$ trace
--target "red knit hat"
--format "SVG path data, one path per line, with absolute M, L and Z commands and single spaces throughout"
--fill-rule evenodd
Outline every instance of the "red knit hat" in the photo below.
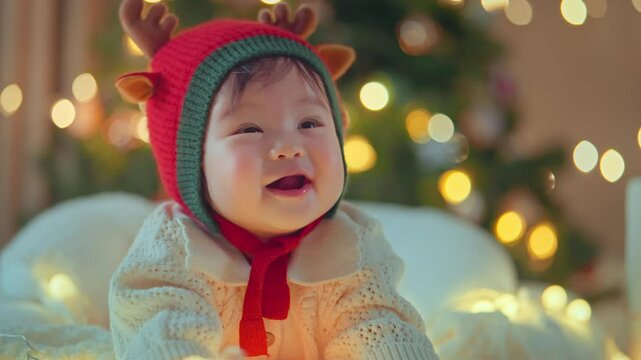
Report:
M 231 70 L 236 66 L 249 60 L 261 57 L 290 57 L 306 63 L 321 77 L 329 101 L 342 154 L 342 115 L 338 97 L 333 80 L 339 77 L 353 61 L 353 51 L 349 48 L 332 45 L 334 51 L 338 49 L 349 52 L 351 59 L 344 58 L 337 71 L 336 52 L 331 56 L 321 48 L 316 49 L 299 35 L 272 25 L 251 21 L 231 20 L 226 19 L 211 21 L 185 31 L 160 46 L 153 54 L 150 72 L 140 72 L 124 75 L 117 85 L 125 97 L 135 101 L 145 100 L 151 144 L 162 183 L 168 195 L 181 205 L 189 215 L 212 231 L 218 232 L 216 223 L 211 216 L 209 203 L 203 196 L 204 181 L 201 170 L 204 143 L 210 106 L 213 98 Z M 338 201 L 326 215 L 332 216 L 338 205 Z M 140 86 L 150 87 L 145 91 L 141 91 Z M 158 28 L 164 28 L 161 21 Z M 144 95 L 131 95 L 136 92 Z

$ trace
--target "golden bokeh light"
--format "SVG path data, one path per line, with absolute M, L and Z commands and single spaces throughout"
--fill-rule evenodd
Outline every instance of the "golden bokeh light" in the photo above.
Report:
M 12 115 L 14 113 L 19 109 L 22 103 L 23 99 L 23 94 L 21 89 L 18 85 L 14 83 L 9 85 L 4 88 L 0 94 L 0 111 L 6 116 Z
M 77 76 L 74 80 L 72 84 L 72 91 L 76 99 L 80 102 L 87 102 L 92 100 L 96 95 L 98 91 L 98 86 L 96 81 L 94 77 L 89 73 L 84 73 Z
M 428 126 L 431 115 L 427 110 L 423 109 L 417 109 L 412 111 L 406 116 L 405 123 L 407 131 L 410 137 L 414 142 L 419 143 L 425 143 L 429 141 L 429 137 Z
M 163 0 L 143 0 L 147 3 L 148 3 L 152 4 L 161 2 Z
M 470 307 L 470 308 L 469 312 L 474 313 L 483 313 L 494 312 L 496 311 L 496 307 L 495 303 L 489 300 L 480 300 L 476 302 Z
M 532 7 L 527 0 L 510 0 L 508 5 L 504 11 L 507 18 L 510 22 L 516 25 L 526 25 L 530 23 L 532 19 Z
M 458 170 L 448 170 L 441 175 L 438 182 L 438 188 L 445 201 L 451 204 L 457 204 L 465 200 L 470 194 L 472 187 L 471 179 L 465 172 Z
M 370 169 L 376 164 L 376 153 L 373 147 L 365 137 L 358 135 L 353 135 L 346 139 L 344 146 L 344 153 L 348 171 L 351 173 L 360 173 Z
M 498 10 L 505 9 L 509 4 L 509 0 L 481 0 L 481 4 L 485 11 L 490 12 Z
M 428 131 L 431 138 L 438 142 L 444 143 L 450 140 L 454 133 L 454 125 L 452 120 L 445 114 L 437 113 L 432 116 L 429 121 L 428 126 Z
M 52 107 L 51 112 L 51 117 L 55 125 L 60 128 L 65 128 L 71 125 L 75 119 L 76 112 L 74 106 L 70 100 L 66 99 L 61 99 L 56 102 Z
M 495 299 L 495 304 L 506 317 L 511 318 L 515 317 L 519 310 L 519 303 L 514 295 L 506 293 L 499 296 Z
M 543 305 L 547 310 L 552 311 L 562 311 L 566 307 L 568 298 L 566 290 L 562 287 L 558 285 L 551 285 L 544 290 L 541 295 L 541 300 Z
M 369 82 L 362 87 L 360 93 L 360 99 L 364 107 L 368 109 L 373 111 L 377 111 L 383 109 L 387 104 L 389 100 L 389 94 L 387 88 L 382 84 L 378 82 Z
M 77 294 L 78 290 L 77 290 L 76 286 L 72 280 L 67 274 L 59 273 L 52 276 L 47 284 L 46 290 L 49 296 L 57 300 L 64 300 Z
M 525 220 L 523 216 L 515 211 L 508 211 L 501 215 L 498 219 L 495 225 L 495 235 L 503 244 L 512 244 L 521 238 L 525 230 L 526 226 Z
M 269 5 L 273 5 L 281 2 L 283 0 L 259 0 L 263 3 Z
M 149 143 L 150 139 L 149 140 L 148 120 L 146 116 L 142 115 L 138 120 L 136 127 L 136 137 L 146 143 Z
M 134 56 L 143 56 L 144 54 L 142 50 L 140 48 L 130 36 L 125 35 L 125 41 L 126 47 L 129 53 Z
M 588 141 L 584 140 L 577 144 L 573 152 L 573 160 L 576 167 L 582 172 L 587 173 L 594 169 L 598 162 L 598 152 L 596 148 L 593 144 Z
M 585 4 L 582 0 L 562 0 L 560 7 L 561 13 L 563 18 L 569 23 L 573 25 L 582 25 L 585 21 L 587 17 L 587 8 Z
M 566 311 L 567 316 L 575 320 L 582 321 L 586 322 L 590 320 L 591 316 L 591 308 L 588 302 L 582 299 L 575 299 L 568 304 Z
M 552 225 L 547 223 L 543 223 L 536 226 L 532 229 L 528 238 L 527 249 L 528 247 L 528 252 L 533 259 L 538 260 L 545 260 L 554 256 L 558 248 L 558 240 L 556 231 Z
M 625 169 L 625 163 L 623 157 L 615 150 L 609 149 L 602 155 L 600 163 L 600 170 L 603 177 L 609 182 L 613 183 L 620 179 L 624 173 Z

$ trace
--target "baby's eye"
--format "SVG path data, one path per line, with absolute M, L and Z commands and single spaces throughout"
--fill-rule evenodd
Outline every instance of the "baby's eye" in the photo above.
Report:
M 300 128 L 305 129 L 310 129 L 320 127 L 323 125 L 320 121 L 313 119 L 306 119 L 300 124 Z
M 256 126 L 248 126 L 240 129 L 235 133 L 239 134 L 258 133 L 263 132 L 261 131 L 263 130 Z

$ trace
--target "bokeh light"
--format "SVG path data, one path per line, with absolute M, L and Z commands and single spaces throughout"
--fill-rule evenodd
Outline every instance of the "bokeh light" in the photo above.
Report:
M 406 117 L 405 122 L 406 128 L 409 135 L 412 140 L 417 143 L 425 143 L 429 141 L 429 137 L 428 126 L 431 115 L 427 110 L 423 109 L 415 109 L 409 113 Z
M 498 219 L 495 225 L 495 235 L 503 244 L 512 244 L 522 237 L 526 227 L 525 220 L 522 215 L 514 211 L 508 211 L 501 215 Z
M 366 171 L 372 168 L 376 162 L 376 153 L 373 147 L 365 137 L 358 135 L 353 135 L 346 139 L 344 146 L 344 153 L 348 171 L 352 173 L 358 173 Z
M 585 173 L 590 172 L 597 165 L 598 161 L 598 152 L 596 148 L 593 144 L 588 141 L 583 140 L 575 148 L 573 154 L 573 158 L 575 166 L 581 171 Z
M 162 1 L 163 0 L 143 0 L 147 3 L 153 4 L 154 3 L 158 3 Z
M 398 39 L 400 48 L 407 54 L 414 56 L 426 55 L 439 41 L 439 31 L 433 20 L 426 17 L 417 15 L 414 15 L 409 18 L 402 21 L 399 30 Z
M 389 100 L 389 94 L 387 88 L 382 84 L 378 82 L 369 82 L 362 87 L 360 93 L 360 99 L 363 105 L 368 109 L 373 111 L 377 111 L 383 109 L 387 104 Z
M 0 110 L 6 117 L 16 112 L 20 107 L 22 103 L 23 99 L 23 94 L 21 89 L 18 85 L 14 83 L 9 85 L 4 88 L 0 94 Z
M 587 8 L 585 4 L 582 0 L 562 0 L 560 7 L 562 16 L 567 22 L 573 25 L 581 25 L 585 22 L 587 15 Z
M 130 36 L 125 35 L 125 41 L 126 47 L 129 53 L 134 56 L 143 56 L 144 54 L 142 50 L 140 48 Z
M 641 0 L 632 0 L 633 7 L 638 11 L 641 12 Z
M 615 182 L 621 178 L 625 170 L 625 163 L 623 157 L 615 150 L 609 149 L 602 155 L 600 163 L 600 170 L 602 175 L 607 181 L 611 182 Z
M 639 147 L 641 148 L 641 128 L 640 128 L 637 135 L 637 139 Z
M 587 322 L 591 317 L 591 308 L 588 302 L 582 299 L 575 299 L 569 303 L 566 309 L 566 314 L 571 318 L 576 320 L 581 321 Z
M 510 0 L 508 5 L 504 11 L 506 16 L 509 21 L 516 25 L 526 25 L 530 23 L 532 18 L 532 7 L 527 0 Z
M 94 77 L 89 73 L 84 73 L 77 76 L 74 80 L 72 86 L 72 91 L 76 99 L 80 102 L 87 102 L 91 100 L 96 96 L 98 89 L 97 83 Z
M 543 305 L 547 310 L 552 311 L 562 311 L 566 307 L 568 298 L 567 293 L 564 288 L 558 285 L 551 285 L 544 290 L 541 295 L 541 300 Z
M 283 0 L 259 0 L 263 3 L 269 5 L 273 5 L 281 2 Z
M 148 120 L 146 116 L 142 115 L 143 116 L 140 116 L 137 122 L 136 129 L 136 137 L 142 141 L 146 143 L 149 143 L 150 139 L 149 140 Z
M 556 232 L 553 226 L 547 223 L 536 225 L 531 231 L 527 243 L 528 252 L 533 259 L 538 260 L 545 260 L 554 256 L 558 248 L 558 240 Z
M 66 99 L 61 99 L 56 102 L 52 107 L 51 112 L 51 117 L 55 125 L 60 128 L 65 128 L 71 125 L 75 119 L 76 112 L 74 106 L 70 100 Z
M 470 194 L 472 187 L 471 179 L 466 173 L 460 170 L 450 170 L 443 173 L 439 178 L 438 185 L 439 190 L 445 201 L 451 204 L 457 204 L 465 200 Z
M 46 290 L 49 296 L 57 300 L 64 300 L 77 294 L 77 290 L 76 286 L 72 280 L 68 275 L 62 273 L 58 273 L 51 277 L 47 285 Z
M 452 137 L 454 133 L 454 125 L 452 120 L 445 114 L 437 113 L 432 116 L 429 121 L 428 126 L 428 131 L 431 138 L 438 142 L 443 143 L 449 141 Z
M 496 307 L 495 303 L 489 300 L 479 300 L 472 305 L 469 312 L 474 313 L 487 313 L 494 312 L 496 311 Z
M 504 9 L 509 5 L 509 0 L 481 0 L 481 4 L 484 9 L 489 12 Z
M 546 187 L 546 191 L 549 192 L 553 191 L 556 186 L 556 177 L 554 173 L 550 170 L 549 169 L 546 173 L 545 182 Z

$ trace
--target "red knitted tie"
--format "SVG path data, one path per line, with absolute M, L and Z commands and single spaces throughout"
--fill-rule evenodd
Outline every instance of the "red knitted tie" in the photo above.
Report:
M 265 243 L 248 231 L 229 221 L 218 214 L 214 214 L 214 218 L 218 224 L 222 235 L 232 244 L 242 252 L 252 257 L 252 266 L 243 305 L 243 312 L 240 324 L 240 346 L 248 356 L 267 355 L 267 344 L 265 328 L 263 317 L 280 320 L 287 318 L 290 302 L 289 287 L 287 283 L 287 267 L 289 255 L 300 243 L 301 239 L 314 229 L 322 221 L 321 217 L 294 233 L 276 237 Z

